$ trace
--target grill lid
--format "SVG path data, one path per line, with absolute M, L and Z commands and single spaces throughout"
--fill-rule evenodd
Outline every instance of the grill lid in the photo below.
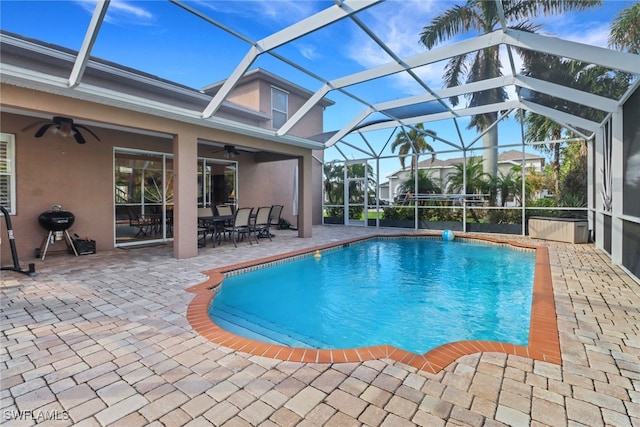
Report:
M 44 228 L 50 231 L 63 231 L 69 229 L 73 224 L 75 220 L 74 214 L 68 211 L 64 211 L 60 205 L 55 205 L 48 211 L 44 212 L 39 215 L 38 220 L 39 224 Z

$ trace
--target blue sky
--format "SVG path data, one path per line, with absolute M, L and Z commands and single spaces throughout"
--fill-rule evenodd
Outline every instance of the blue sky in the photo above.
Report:
M 95 45 L 93 55 L 198 89 L 227 77 L 248 50 L 249 45 L 165 0 L 112 0 L 106 19 Z M 277 50 L 279 54 L 329 80 L 389 62 L 390 58 L 351 21 L 344 20 L 328 28 L 319 30 Z M 0 25 L 2 29 L 76 50 L 80 48 L 95 5 L 94 1 L 27 1 L 0 0 Z M 333 1 L 279 0 L 249 1 L 189 1 L 185 3 L 253 40 L 258 40 L 332 5 Z M 419 31 L 437 15 L 460 1 L 439 0 L 391 0 L 367 10 L 357 16 L 402 58 L 425 51 L 419 43 Z M 592 11 L 536 20 L 544 25 L 542 32 L 572 40 L 606 47 L 610 22 L 619 10 L 632 5 L 632 1 L 605 0 L 602 7 Z M 372 103 L 400 98 L 416 93 L 421 89 L 410 79 L 398 75 L 352 88 L 353 93 Z M 329 97 L 338 103 L 326 111 L 325 130 L 335 130 L 345 125 L 364 109 L 362 105 L 333 91 Z M 286 78 L 312 91 L 319 89 L 322 83 L 265 54 L 254 64 Z M 434 89 L 441 89 L 442 63 L 419 69 L 420 76 Z M 449 122 L 427 126 L 443 137 L 457 138 L 455 127 Z M 520 129 L 507 122 L 501 128 L 501 139 L 519 141 Z M 371 136 L 379 144 L 384 144 L 389 135 Z M 511 136 L 502 137 L 505 130 Z M 439 144 L 437 149 L 448 148 Z

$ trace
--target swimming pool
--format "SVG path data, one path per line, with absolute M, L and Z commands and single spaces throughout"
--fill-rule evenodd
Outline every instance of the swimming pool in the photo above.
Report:
M 523 346 L 528 344 L 535 259 L 535 252 L 468 240 L 449 242 L 440 239 L 406 238 L 370 240 L 324 252 L 319 260 L 309 256 L 225 278 L 209 308 L 209 314 L 214 323 L 235 334 L 258 341 L 303 348 L 354 348 L 387 344 L 414 353 L 422 354 L 443 344 L 455 341 L 476 340 L 506 342 Z

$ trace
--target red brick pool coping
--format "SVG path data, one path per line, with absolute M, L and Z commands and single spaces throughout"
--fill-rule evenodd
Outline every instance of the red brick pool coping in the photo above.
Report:
M 529 341 L 527 346 L 491 341 L 462 341 L 452 342 L 435 348 L 423 354 L 417 354 L 388 345 L 343 349 L 315 349 L 291 347 L 263 342 L 239 336 L 225 330 L 213 322 L 208 315 L 208 309 L 216 293 L 216 287 L 222 283 L 226 273 L 292 257 L 305 255 L 359 241 L 375 238 L 404 237 L 437 237 L 441 234 L 413 234 L 375 235 L 332 243 L 210 270 L 203 273 L 209 276 L 209 280 L 186 289 L 196 295 L 187 309 L 187 318 L 193 329 L 205 338 L 219 345 L 254 355 L 286 361 L 324 363 L 359 362 L 369 360 L 388 358 L 431 373 L 437 373 L 461 356 L 481 352 L 500 352 L 560 364 L 561 358 L 557 320 L 553 294 L 551 273 L 547 248 L 518 242 L 471 234 L 458 235 L 457 238 L 480 240 L 534 250 L 536 254 Z

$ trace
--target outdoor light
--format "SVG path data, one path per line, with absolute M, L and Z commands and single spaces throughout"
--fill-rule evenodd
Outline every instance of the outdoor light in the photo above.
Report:
M 51 129 L 51 133 L 64 137 L 74 136 L 76 134 L 72 129 L 72 123 L 62 121 L 59 125 L 60 126 L 52 126 Z

